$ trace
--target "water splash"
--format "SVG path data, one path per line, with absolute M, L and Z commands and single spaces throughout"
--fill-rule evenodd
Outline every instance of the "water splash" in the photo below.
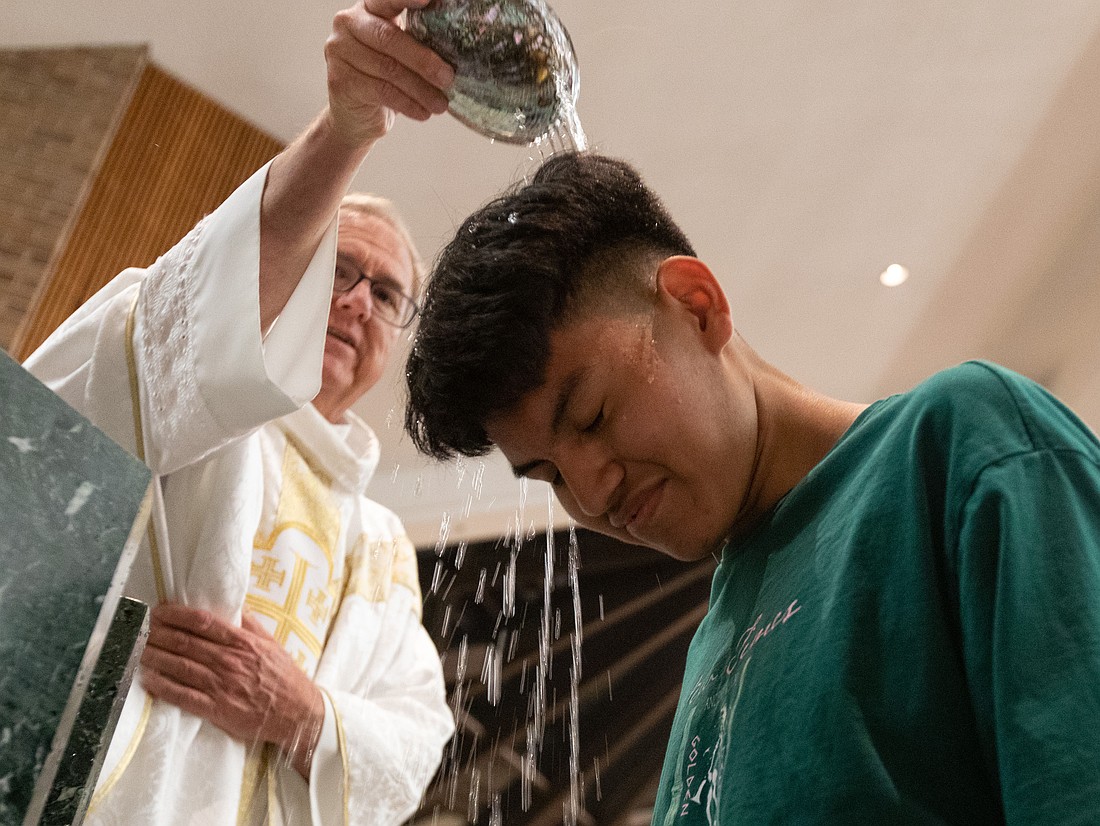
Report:
M 441 518 L 439 533 L 435 547 L 435 552 L 437 557 L 441 557 L 446 547 L 450 526 L 450 519 L 451 517 L 449 512 L 444 512 Z
M 554 542 L 553 526 L 553 498 L 551 494 L 549 504 L 549 521 L 546 533 L 546 544 L 544 558 L 543 605 L 539 615 L 541 619 L 538 634 L 538 662 L 531 692 L 528 696 L 528 717 L 526 725 L 526 750 L 522 759 L 521 782 L 521 806 L 525 812 L 530 808 L 532 796 L 532 783 L 537 773 L 538 756 L 541 752 L 547 721 L 547 692 L 550 679 L 551 657 L 550 620 L 553 582 Z M 520 689 L 526 682 L 526 667 L 524 667 Z
M 537 742 L 540 748 L 545 732 L 548 689 L 551 679 L 550 670 L 552 666 L 551 653 L 551 600 L 553 588 L 554 536 L 552 529 L 548 528 L 546 535 L 546 544 L 544 558 L 543 607 L 540 613 L 541 621 L 538 640 L 538 650 L 539 662 L 535 687 L 535 697 L 536 701 L 535 718 L 537 733 Z
M 572 662 L 570 669 L 570 693 L 569 726 L 570 750 L 569 754 L 570 788 L 569 808 L 567 822 L 576 825 L 582 798 L 580 759 L 579 687 L 582 672 L 581 649 L 583 634 L 583 626 L 581 610 L 579 578 L 579 549 L 577 541 L 575 526 L 571 525 L 569 532 L 568 565 L 568 577 L 573 600 L 574 630 L 571 636 Z
M 563 99 L 561 110 L 558 118 L 543 138 L 535 142 L 540 147 L 545 146 L 551 155 L 561 152 L 575 151 L 582 152 L 588 149 L 588 140 L 573 102 Z
M 471 774 L 468 810 L 468 819 L 470 823 L 476 823 L 478 810 L 480 783 L 480 770 L 475 767 L 471 769 Z
M 537 771 L 535 756 L 533 752 L 529 752 L 524 755 L 522 763 L 521 786 L 521 806 L 524 811 L 529 811 L 532 801 L 532 783 Z
M 450 625 L 450 619 L 452 607 L 449 603 L 444 606 L 444 615 L 441 624 L 441 636 L 445 638 L 447 637 Z
M 472 480 L 472 488 L 478 500 L 482 498 L 485 467 L 485 462 L 479 462 Z
M 449 534 L 453 517 L 441 519 L 439 548 L 451 542 L 436 560 L 444 565 L 432 575 L 432 588 L 443 623 L 443 638 L 453 638 L 444 656 L 449 678 L 451 709 L 459 723 L 436 787 L 437 815 L 447 810 L 467 816 L 469 824 L 504 823 L 513 807 L 539 811 L 566 826 L 577 826 L 586 816 L 586 796 L 602 793 L 599 769 L 606 765 L 602 756 L 594 768 L 582 753 L 580 739 L 584 633 L 580 592 L 580 559 L 577 529 L 569 524 L 567 548 L 562 533 L 554 534 L 555 501 L 548 487 L 545 503 L 546 532 L 539 537 L 526 501 L 525 485 L 506 537 L 497 544 L 501 554 L 493 564 L 475 559 L 474 567 L 462 576 L 466 586 L 453 589 L 465 594 L 461 610 L 447 598 L 468 555 L 468 545 Z M 467 606 L 491 626 L 468 637 L 463 619 Z M 465 479 L 474 485 L 480 468 L 470 463 Z M 564 783 L 558 795 L 549 776 L 560 772 Z M 492 611 L 478 615 L 474 605 L 494 605 Z M 540 555 L 543 563 L 541 573 L 530 569 Z M 481 713 L 494 708 L 496 716 Z
M 515 614 L 517 566 L 519 551 L 519 545 L 517 541 L 513 546 L 505 573 L 502 594 L 502 603 L 504 616 L 511 618 Z
M 487 647 L 481 675 L 482 681 L 486 688 L 486 696 L 492 706 L 499 706 L 501 692 L 501 676 L 503 661 L 503 649 L 495 643 L 490 643 Z
M 572 637 L 573 663 L 579 680 L 581 674 L 581 654 L 583 638 L 583 627 L 580 597 L 579 571 L 580 567 L 579 550 L 575 526 L 571 526 L 569 533 L 568 568 L 568 574 L 573 603 L 574 621 L 574 631 Z M 602 594 L 601 596 L 601 619 L 602 617 Z
M 443 556 L 446 549 L 450 523 L 450 513 L 444 512 L 441 521 L 439 533 L 435 547 L 436 561 L 429 593 L 434 594 L 438 594 L 445 571 Z
M 556 120 L 551 126 L 546 138 L 553 152 L 570 150 L 583 152 L 588 146 L 588 140 L 580 121 L 576 106 L 579 95 L 580 77 L 573 48 L 564 27 L 559 30 L 550 31 L 555 51 L 560 54 L 567 65 L 554 74 L 555 91 L 560 104 Z
M 484 600 L 487 572 L 486 568 L 482 568 L 479 575 L 479 579 L 475 595 L 475 604 L 482 604 Z
M 436 561 L 433 571 L 433 574 L 429 592 L 434 595 L 438 593 L 445 573 L 443 560 L 441 558 Z

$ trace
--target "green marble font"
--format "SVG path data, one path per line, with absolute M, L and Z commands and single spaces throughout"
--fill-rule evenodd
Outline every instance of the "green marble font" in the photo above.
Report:
M 0 825 L 78 823 L 136 662 L 147 624 L 147 606 L 127 600 L 119 604 L 123 585 L 147 519 L 151 472 L 8 357 L 0 352 L 0 820 Z

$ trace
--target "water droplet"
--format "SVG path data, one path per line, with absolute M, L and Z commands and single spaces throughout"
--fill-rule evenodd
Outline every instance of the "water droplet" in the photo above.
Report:
M 480 783 L 480 770 L 475 767 L 471 769 L 470 776 L 470 788 L 468 806 L 468 819 L 470 823 L 476 823 L 478 819 L 478 810 Z
M 485 469 L 485 464 L 483 461 L 478 463 L 478 466 L 473 477 L 472 486 L 476 496 L 480 501 L 483 490 L 483 481 Z
M 487 573 L 486 569 L 482 568 L 480 572 L 478 584 L 475 596 L 475 604 L 480 604 L 483 602 L 484 596 Z
M 441 636 L 445 638 L 448 635 L 451 612 L 451 606 L 447 604 L 444 609 L 444 615 L 441 627 Z
M 436 543 L 435 550 L 437 557 L 442 555 L 446 547 L 450 524 L 450 515 L 447 511 L 442 515 L 438 538 Z

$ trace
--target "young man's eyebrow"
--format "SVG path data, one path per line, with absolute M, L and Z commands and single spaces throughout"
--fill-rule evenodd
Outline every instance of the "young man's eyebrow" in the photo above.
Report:
M 551 432 L 556 435 L 560 429 L 573 394 L 587 372 L 587 366 L 575 370 L 566 377 L 559 391 L 551 421 Z M 523 478 L 533 469 L 546 461 L 542 458 L 511 467 L 515 478 Z
M 554 435 L 559 432 L 573 394 L 583 378 L 587 371 L 587 367 L 572 371 L 565 379 L 559 391 L 551 423 L 551 431 Z

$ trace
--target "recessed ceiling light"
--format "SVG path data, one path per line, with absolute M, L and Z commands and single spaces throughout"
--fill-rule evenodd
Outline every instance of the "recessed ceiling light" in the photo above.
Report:
M 907 268 L 898 264 L 891 264 L 881 274 L 879 278 L 881 283 L 885 286 L 891 287 L 895 287 L 904 283 L 909 276 L 909 272 Z

